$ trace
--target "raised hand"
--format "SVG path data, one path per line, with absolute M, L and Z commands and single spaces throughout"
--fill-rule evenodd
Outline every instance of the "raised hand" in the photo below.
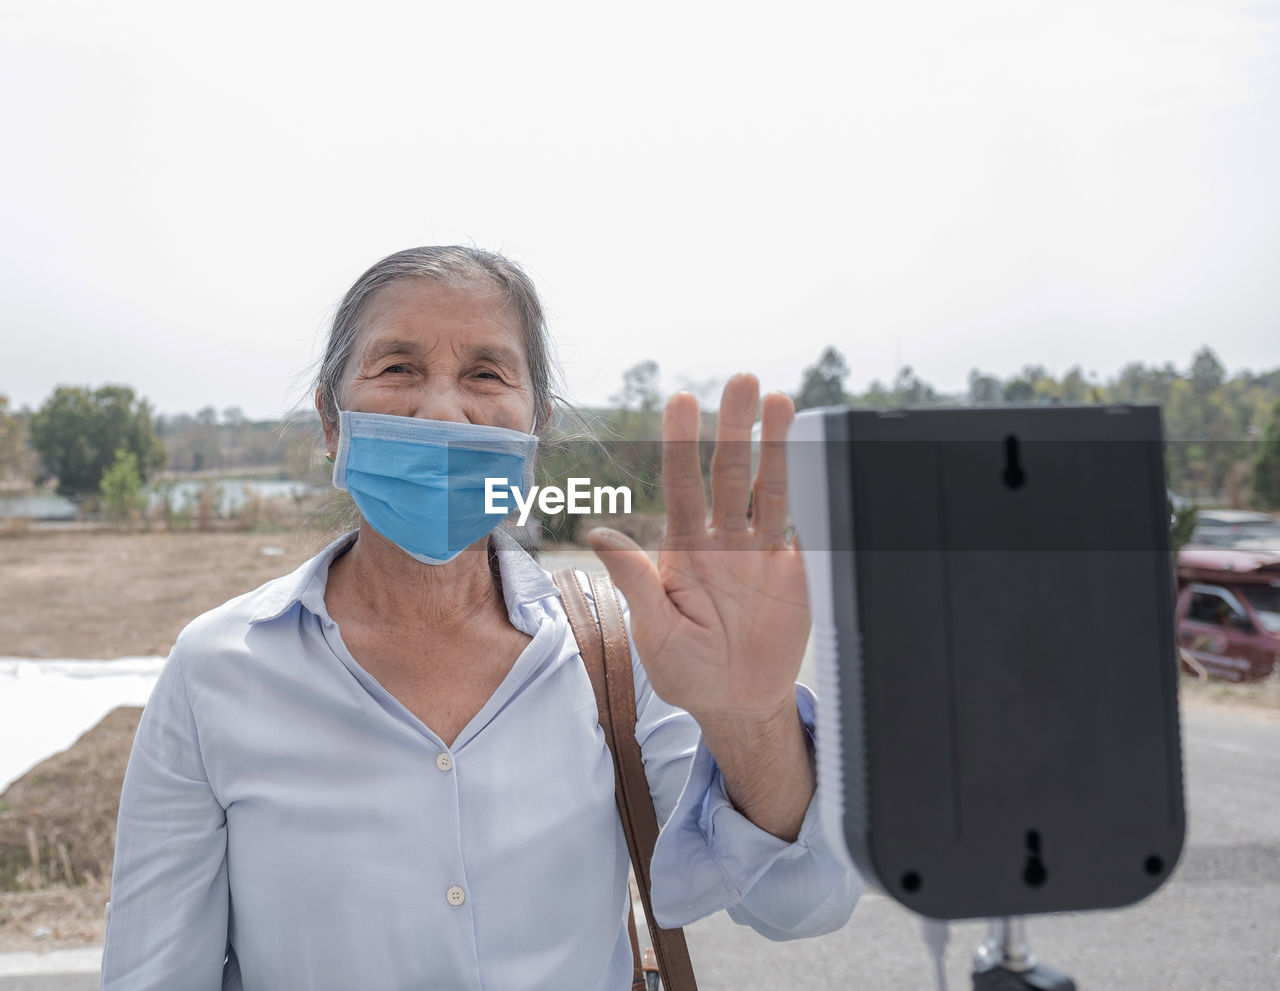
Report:
M 726 384 L 721 403 L 711 472 L 712 512 L 708 521 L 697 449 L 699 419 L 696 399 L 686 392 L 670 398 L 663 416 L 663 483 L 667 509 L 667 530 L 656 566 L 630 538 L 611 530 L 593 530 L 590 543 L 629 602 L 633 640 L 652 686 L 661 698 L 692 713 L 723 773 L 735 804 L 764 829 L 793 838 L 812 792 L 812 773 L 805 738 L 796 710 L 794 688 L 809 628 L 805 579 L 799 550 L 785 540 L 786 500 L 785 437 L 795 411 L 788 396 L 772 392 L 763 402 L 759 468 L 752 484 L 750 434 L 759 397 L 755 376 L 737 375 Z

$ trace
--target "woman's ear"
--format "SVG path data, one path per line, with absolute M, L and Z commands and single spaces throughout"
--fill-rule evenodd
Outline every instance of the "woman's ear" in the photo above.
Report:
M 327 418 L 325 412 L 321 391 L 318 387 L 315 393 L 315 407 L 320 416 L 322 427 L 324 434 L 326 452 L 331 455 L 336 453 L 339 435 L 338 425 Z

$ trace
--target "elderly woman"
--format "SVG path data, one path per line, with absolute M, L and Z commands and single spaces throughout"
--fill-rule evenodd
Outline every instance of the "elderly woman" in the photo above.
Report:
M 456 495 L 485 473 L 528 478 L 537 436 L 552 414 L 551 367 L 541 307 L 525 274 L 500 255 L 458 247 L 409 249 L 377 262 L 349 291 L 337 310 L 315 395 L 338 485 L 352 492 L 361 523 L 300 568 L 197 619 L 181 634 L 141 720 L 123 789 L 102 986 L 107 989 L 620 989 L 630 986 L 627 855 L 614 797 L 613 766 L 599 727 L 593 691 L 552 579 L 495 522 L 461 508 Z M 695 446 L 699 411 L 692 395 L 676 395 L 663 416 L 667 531 L 658 565 L 621 533 L 596 530 L 591 544 L 629 604 L 639 744 L 662 829 L 651 867 L 655 915 L 664 926 L 682 925 L 721 908 L 774 939 L 831 931 L 847 920 L 860 886 L 825 845 L 814 811 L 813 696 L 795 683 L 809 626 L 799 552 L 786 539 L 783 443 L 794 409 L 783 394 L 766 396 L 752 516 L 748 440 L 758 401 L 756 380 L 738 375 L 723 391 L 709 523 Z

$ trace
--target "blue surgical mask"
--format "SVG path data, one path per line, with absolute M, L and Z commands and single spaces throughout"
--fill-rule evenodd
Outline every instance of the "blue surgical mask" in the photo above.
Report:
M 343 410 L 339 415 L 339 442 L 334 464 L 333 485 L 350 493 L 364 518 L 376 530 L 423 564 L 444 564 L 493 530 L 507 513 L 485 513 L 487 483 L 504 495 L 499 505 L 511 506 L 510 489 L 517 488 L 522 496 L 531 491 L 537 436 L 499 427 Z

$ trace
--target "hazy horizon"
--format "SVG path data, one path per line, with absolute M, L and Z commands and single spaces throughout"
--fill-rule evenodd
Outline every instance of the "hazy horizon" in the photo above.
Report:
M 870 10 L 818 4 L 653 4 L 640 13 L 580 3 L 429 6 L 378 0 L 354 10 L 228 0 L 216 17 L 156 0 L 14 0 L 0 9 L 0 128 L 10 152 L 0 160 L 0 294 L 7 319 L 0 386 L 14 407 L 38 407 L 58 384 L 127 383 L 163 414 L 238 406 L 252 419 L 275 418 L 308 397 L 311 363 L 332 305 L 373 260 L 411 244 L 468 243 L 503 251 L 527 268 L 543 295 L 572 401 L 604 405 L 628 368 L 649 357 L 661 364 L 663 391 L 753 370 L 765 389 L 793 390 L 827 344 L 847 356 L 852 390 L 891 380 L 905 364 L 941 392 L 960 392 L 972 367 L 1006 379 L 1033 362 L 1060 376 L 1075 364 L 1105 380 L 1130 361 L 1181 368 L 1208 342 L 1230 371 L 1280 367 L 1280 7 L 1278 0 L 1090 0 L 1072 4 L 978 0 L 961 8 L 935 0 Z

